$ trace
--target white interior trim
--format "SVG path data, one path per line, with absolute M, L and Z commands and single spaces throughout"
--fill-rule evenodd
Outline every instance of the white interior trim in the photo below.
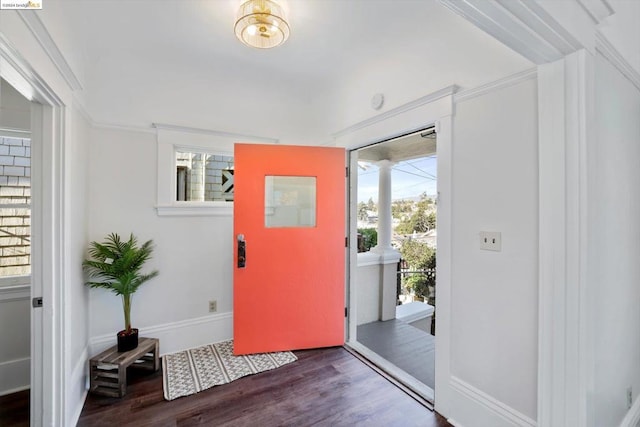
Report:
M 609 3 L 605 0 L 577 0 L 592 20 L 594 24 L 598 24 L 604 19 L 614 13 L 614 10 Z
M 64 232 L 64 141 L 65 129 L 64 104 L 60 98 L 38 74 L 4 36 L 0 33 L 0 69 L 3 78 L 7 81 L 32 103 L 31 119 L 32 159 L 32 199 L 37 202 L 32 208 L 32 294 L 43 297 L 44 308 L 31 311 L 32 334 L 31 339 L 31 422 L 35 425 L 65 425 L 64 414 L 65 403 L 64 318 L 64 287 L 65 267 L 64 258 L 65 250 L 63 238 Z
M 528 1 L 498 0 L 493 2 L 473 0 L 439 0 L 442 4 L 472 23 L 536 64 L 541 64 L 557 60 L 581 47 L 580 43 L 560 25 L 539 5 L 534 1 Z
M 536 427 L 536 421 L 530 418 L 477 388 L 455 376 L 451 376 L 451 387 L 458 392 L 489 410 L 504 419 L 504 420 L 517 426 Z
M 233 339 L 233 312 L 225 312 L 196 318 L 139 328 L 139 336 L 158 338 L 160 342 L 160 354 L 163 355 L 185 350 L 196 347 L 226 340 Z M 94 355 L 115 344 L 115 332 L 92 337 L 90 341 L 90 354 Z
M 215 202 L 181 202 L 166 206 L 156 206 L 158 216 L 233 216 L 233 202 Z
M 264 143 L 268 143 L 275 144 L 279 143 L 279 139 L 261 136 L 252 135 L 208 129 L 190 127 L 158 123 L 153 123 L 152 126 L 159 130 L 164 130 L 182 133 L 189 133 L 205 135 L 220 138 L 229 138 L 239 142 Z
M 72 371 L 70 383 L 76 385 L 76 387 L 82 386 L 82 391 L 79 391 L 83 398 L 75 400 L 77 405 L 70 412 L 69 425 L 76 425 L 80 417 L 88 393 L 89 381 L 89 369 L 88 365 L 89 355 L 89 348 L 87 345 L 82 352 Z
M 426 95 L 415 100 L 399 106 L 370 118 L 354 124 L 331 135 L 334 139 L 338 139 L 347 135 L 397 116 L 438 100 L 452 95 L 457 92 L 459 86 L 452 85 Z M 406 129 L 403 134 L 405 134 L 422 129 L 421 127 L 416 129 Z
M 22 300 L 29 299 L 31 294 L 31 287 L 29 283 L 25 285 L 0 286 L 0 302 L 5 302 Z
M 621 422 L 619 427 L 637 427 L 640 423 L 640 398 L 636 398 L 634 403 Z
M 38 14 L 31 11 L 19 11 L 17 12 L 47 55 L 58 70 L 65 81 L 71 90 L 83 90 L 82 85 L 71 67 L 46 28 L 42 22 Z
M 630 81 L 640 91 L 640 73 L 633 68 L 629 63 L 609 41 L 604 37 L 600 31 L 596 31 L 596 51 L 603 55 L 604 58 L 608 61 Z
M 0 378 L 3 378 L 3 382 L 0 385 L 0 396 L 2 396 L 31 388 L 29 384 L 30 380 L 29 376 L 31 359 L 28 357 L 18 359 L 0 362 Z
M 31 136 L 31 132 L 26 130 L 21 129 L 17 129 L 5 128 L 0 127 L 0 136 L 10 137 L 21 138 L 30 138 Z
M 488 93 L 515 85 L 527 80 L 536 79 L 537 77 L 537 68 L 534 67 L 515 74 L 510 75 L 500 79 L 480 86 L 475 88 L 466 89 L 456 93 L 453 98 L 455 104 L 462 102 L 484 95 Z
M 584 49 L 556 62 L 540 66 L 538 71 L 539 125 L 539 212 L 539 346 L 538 369 L 538 422 L 540 426 L 573 425 L 586 425 L 588 388 L 593 374 L 590 341 L 587 325 L 586 262 L 587 223 L 586 194 L 586 143 L 591 134 L 585 106 L 592 105 L 592 81 L 593 62 L 591 56 Z

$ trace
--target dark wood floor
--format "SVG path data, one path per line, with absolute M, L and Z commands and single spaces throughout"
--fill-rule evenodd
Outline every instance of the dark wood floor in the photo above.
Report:
M 0 397 L 0 426 L 5 427 L 29 427 L 29 416 L 30 394 L 29 390 L 19 392 Z
M 357 330 L 357 341 L 428 386 L 433 390 L 435 383 L 435 337 L 428 333 L 400 320 L 393 319 L 386 321 L 381 321 L 360 325 Z
M 181 398 L 168 402 L 163 399 L 162 373 L 138 374 L 130 379 L 126 396 L 120 399 L 89 395 L 77 426 L 189 426 L 196 425 L 219 426 L 406 426 L 440 427 L 450 426 L 444 418 L 421 405 L 341 347 L 294 352 L 300 360 L 272 371 L 246 377 L 225 385 L 215 387 L 192 396 Z

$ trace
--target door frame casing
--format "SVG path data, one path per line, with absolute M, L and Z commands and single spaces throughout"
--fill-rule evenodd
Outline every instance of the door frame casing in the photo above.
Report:
M 31 297 L 43 297 L 43 308 L 31 310 L 31 387 L 30 416 L 32 425 L 65 425 L 65 335 L 64 286 L 65 268 L 64 259 L 65 249 L 64 238 L 64 166 L 65 106 L 61 99 L 0 33 L 0 70 L 4 78 L 32 103 L 31 117 L 32 163 L 31 171 L 32 199 L 32 266 Z
M 334 135 L 337 145 L 352 151 L 383 140 L 387 140 L 414 132 L 435 125 L 438 139 L 437 149 L 438 163 L 438 240 L 437 265 L 438 287 L 438 316 L 436 340 L 436 364 L 435 387 L 437 398 L 434 402 L 435 409 L 440 413 L 447 414 L 451 405 L 449 389 L 450 369 L 450 321 L 451 265 L 451 187 L 453 124 L 453 96 L 458 90 L 458 86 L 450 86 L 361 122 L 355 124 Z M 364 353 L 366 349 L 352 339 L 356 326 L 356 314 L 355 294 L 357 275 L 357 246 L 351 243 L 350 248 L 348 280 L 348 327 L 347 346 Z M 349 241 L 357 242 L 355 222 L 357 210 L 357 201 L 354 195 L 357 184 L 357 174 L 350 173 L 349 230 Z M 350 170 L 354 171 L 353 162 L 350 157 Z M 410 377 L 406 383 L 412 387 Z

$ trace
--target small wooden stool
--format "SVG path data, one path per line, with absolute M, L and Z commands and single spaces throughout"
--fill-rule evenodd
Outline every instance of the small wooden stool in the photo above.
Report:
M 121 353 L 117 351 L 117 346 L 113 346 L 94 357 L 90 359 L 90 391 L 96 394 L 113 397 L 121 397 L 125 395 L 127 383 L 126 376 L 127 369 L 130 365 L 132 368 L 156 371 L 160 368 L 159 355 L 159 340 L 154 338 L 139 338 L 139 342 L 138 347 L 132 350 Z

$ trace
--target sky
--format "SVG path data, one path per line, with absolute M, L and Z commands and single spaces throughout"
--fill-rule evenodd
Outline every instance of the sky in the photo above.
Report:
M 416 197 L 425 192 L 429 195 L 437 195 L 436 183 L 437 169 L 436 155 L 402 162 L 395 164 L 392 168 L 392 200 L 402 199 Z M 371 196 L 376 203 L 378 198 L 378 167 L 369 163 L 362 163 L 358 169 L 358 201 L 367 202 Z M 361 167 L 366 167 L 366 170 Z

